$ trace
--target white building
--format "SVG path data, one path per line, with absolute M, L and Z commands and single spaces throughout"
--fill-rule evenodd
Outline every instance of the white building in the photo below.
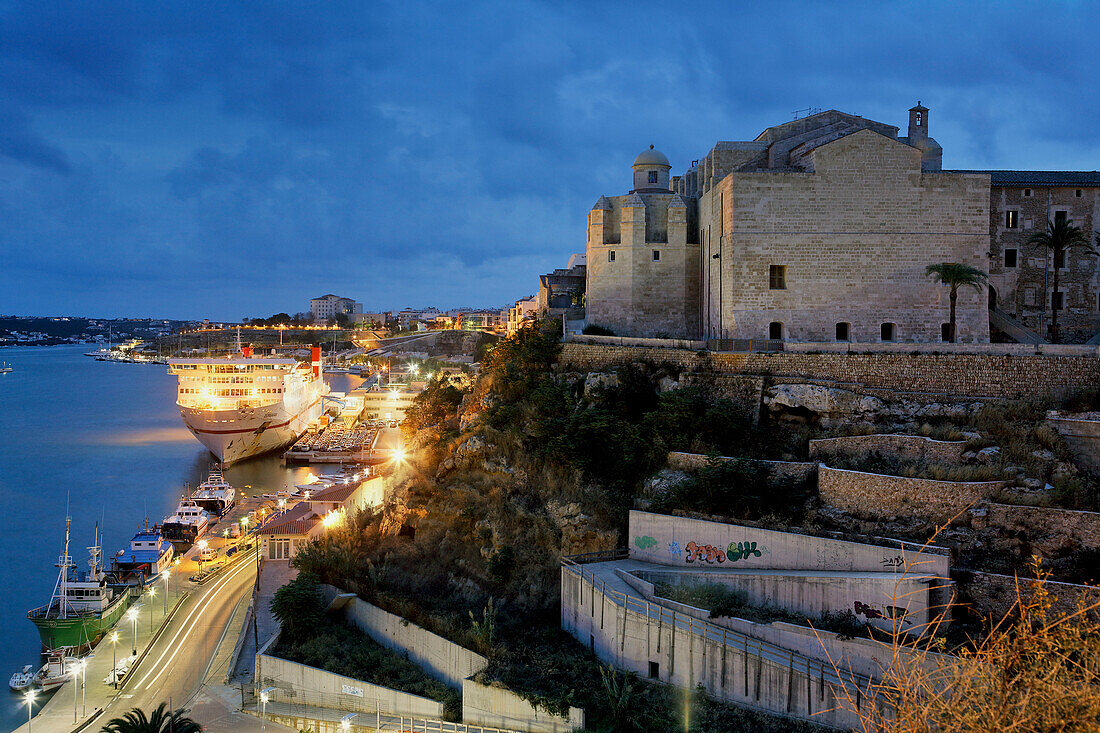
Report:
M 310 300 L 310 311 L 314 320 L 326 320 L 334 318 L 338 314 L 352 315 L 362 312 L 362 304 L 357 302 L 352 299 L 331 294 L 327 294 Z

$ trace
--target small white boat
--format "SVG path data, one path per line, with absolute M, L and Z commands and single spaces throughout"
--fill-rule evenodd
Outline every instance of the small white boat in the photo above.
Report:
M 46 692 L 54 690 L 73 678 L 79 666 L 80 660 L 70 656 L 63 656 L 65 652 L 58 650 L 49 653 L 48 661 L 35 676 L 33 684 Z
M 24 665 L 20 671 L 12 675 L 9 682 L 9 686 L 11 690 L 18 692 L 25 690 L 33 684 L 35 677 L 34 667 L 31 665 Z

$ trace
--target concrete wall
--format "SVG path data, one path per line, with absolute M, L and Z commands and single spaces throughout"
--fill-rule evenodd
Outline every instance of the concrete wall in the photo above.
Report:
M 726 567 L 759 569 L 876 572 L 888 571 L 898 573 L 914 571 L 920 574 L 947 578 L 950 565 L 949 554 L 932 548 L 922 551 L 918 547 L 899 541 L 896 546 L 874 545 L 659 514 L 631 510 L 629 517 L 629 552 L 632 559 L 675 567 Z
M 941 441 L 914 435 L 880 434 L 876 435 L 851 436 L 809 440 L 809 453 L 811 458 L 820 458 L 824 456 L 845 456 L 862 458 L 874 453 L 897 457 L 903 459 L 936 462 L 959 462 L 966 445 L 966 441 Z
M 1100 473 L 1100 418 L 1100 414 L 1095 413 L 1082 415 L 1075 415 L 1055 412 L 1048 415 L 1048 421 L 1062 436 L 1079 461 L 1096 473 Z
M 326 671 L 265 654 L 256 654 L 256 685 L 261 688 L 274 687 L 279 691 L 271 699 L 282 702 L 293 702 L 351 712 L 374 712 L 378 710 L 391 713 L 436 718 L 442 718 L 443 703 Z
M 825 503 L 863 517 L 879 517 L 891 515 L 917 515 L 939 523 L 950 522 L 971 507 L 988 500 L 1007 485 L 1002 481 L 978 482 L 957 482 L 892 476 L 831 468 L 822 464 L 819 470 L 819 496 Z
M 759 461 L 771 467 L 773 477 L 798 481 L 808 481 L 814 478 L 817 472 L 817 462 L 763 461 Z M 686 470 L 697 470 L 707 465 L 709 459 L 708 455 L 673 451 L 668 454 L 668 466 L 673 469 Z M 738 459 L 731 457 L 719 456 L 718 461 L 729 461 Z
M 428 674 L 454 688 L 461 688 L 463 680 L 484 669 L 489 662 L 486 658 L 410 622 L 356 597 L 345 606 L 344 611 L 347 620 L 382 646 L 404 653 Z M 337 589 L 327 586 L 329 598 L 338 593 Z
M 583 566 L 565 566 L 562 572 L 562 628 L 589 647 L 602 662 L 644 677 L 652 677 L 689 690 L 701 684 L 714 698 L 743 706 L 841 728 L 857 727 L 856 716 L 843 708 L 837 692 L 843 678 L 866 689 L 866 678 L 853 682 L 837 675 L 830 665 L 668 609 L 648 603 L 642 599 L 605 594 L 583 574 Z
M 789 381 L 793 378 L 901 392 L 925 393 L 966 397 L 1011 398 L 1038 396 L 1093 387 L 1100 382 L 1100 358 L 1093 356 L 1064 356 L 965 354 L 891 353 L 836 354 L 764 353 L 732 354 L 678 349 L 565 343 L 559 360 L 566 369 L 577 371 L 600 371 L 639 361 L 667 362 L 686 370 L 696 370 L 721 374 L 767 375 L 778 381 Z
M 462 684 L 463 707 L 462 718 L 464 723 L 535 733 L 560 733 L 584 728 L 584 710 L 574 707 L 570 708 L 568 717 L 554 715 L 543 709 L 537 708 L 520 696 L 504 688 L 480 684 L 471 680 L 464 680 Z

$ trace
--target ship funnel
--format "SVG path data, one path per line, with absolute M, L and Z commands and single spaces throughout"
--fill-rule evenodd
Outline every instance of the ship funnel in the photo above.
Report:
M 312 370 L 314 378 L 319 378 L 321 371 L 321 351 L 320 347 L 312 347 Z
M 242 349 L 243 356 L 246 358 L 252 358 L 252 346 L 244 346 Z

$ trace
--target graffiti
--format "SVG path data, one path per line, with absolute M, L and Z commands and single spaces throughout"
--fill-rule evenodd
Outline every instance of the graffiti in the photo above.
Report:
M 654 538 L 650 536 L 636 536 L 633 543 L 640 549 L 647 550 L 658 545 L 658 541 Z
M 731 542 L 725 551 L 712 545 L 706 544 L 701 545 L 695 542 L 690 542 L 684 549 L 685 555 L 684 559 L 686 563 L 693 564 L 697 562 L 704 562 L 710 564 L 721 564 L 727 562 L 734 562 L 755 557 L 759 557 L 763 554 L 768 552 L 766 547 L 758 546 L 756 542 Z
M 723 551 L 711 545 L 699 545 L 694 542 L 690 542 L 685 548 L 686 555 L 685 560 L 688 563 L 693 563 L 697 560 L 711 564 L 724 562 L 726 558 Z
M 897 569 L 903 567 L 904 563 L 903 557 L 899 555 L 891 557 L 884 557 L 881 562 L 884 567 L 893 569 Z
M 903 624 L 912 624 L 906 617 L 908 613 L 907 609 L 901 608 L 896 606 L 888 605 L 881 609 L 875 606 L 859 601 L 855 601 L 853 607 L 854 613 L 858 615 L 862 615 L 869 619 L 896 619 L 902 621 Z
M 681 550 L 680 544 L 674 541 L 668 543 L 668 550 L 670 555 L 677 558 L 680 556 Z
M 735 545 L 732 541 L 727 548 L 727 557 L 731 562 L 735 562 L 741 559 L 748 559 L 751 557 L 760 557 L 762 553 L 761 550 L 766 548 L 757 549 L 757 542 L 740 542 Z

